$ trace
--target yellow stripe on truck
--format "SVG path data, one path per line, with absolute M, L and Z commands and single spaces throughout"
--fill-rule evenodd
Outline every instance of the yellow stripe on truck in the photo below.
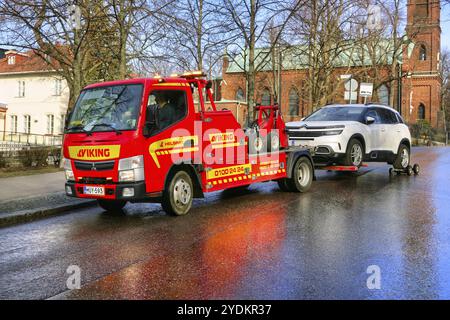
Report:
M 69 146 L 68 149 L 70 159 L 85 160 L 107 160 L 112 159 L 119 158 L 120 154 L 120 145 L 101 145 L 97 146 Z

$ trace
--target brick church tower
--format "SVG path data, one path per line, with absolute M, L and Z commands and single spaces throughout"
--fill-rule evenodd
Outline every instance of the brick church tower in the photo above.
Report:
M 440 6 L 440 0 L 408 0 L 407 9 L 407 21 L 406 32 L 408 37 L 414 44 L 405 49 L 403 70 L 407 75 L 402 82 L 402 114 L 408 123 L 415 123 L 421 119 L 428 121 L 434 127 L 440 127 L 442 124 L 442 117 L 440 113 L 441 97 L 440 53 L 441 47 Z

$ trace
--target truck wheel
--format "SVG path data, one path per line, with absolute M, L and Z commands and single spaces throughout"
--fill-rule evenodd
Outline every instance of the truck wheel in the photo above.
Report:
M 97 201 L 99 206 L 106 211 L 109 212 L 117 213 L 122 212 L 123 207 L 126 205 L 127 201 L 123 200 L 108 200 L 98 199 Z
M 364 154 L 364 150 L 362 145 L 360 141 L 354 138 L 349 141 L 346 154 L 345 156 L 344 165 L 351 166 L 355 166 L 359 167 L 362 163 Z
M 278 151 L 280 147 L 280 139 L 278 134 L 276 133 L 272 133 L 272 132 L 267 135 L 267 140 L 268 150 L 269 152 Z
M 291 191 L 287 183 L 287 179 L 285 178 L 277 180 L 278 185 L 281 190 L 285 192 L 289 192 Z
M 171 215 L 179 216 L 187 214 L 190 209 L 192 205 L 193 197 L 193 185 L 192 180 L 189 174 L 184 171 L 178 171 L 172 178 L 163 193 L 162 204 L 164 211 Z
M 290 178 L 286 179 L 286 185 L 289 189 L 289 191 L 294 192 L 298 192 L 303 193 L 309 190 L 311 186 L 313 180 L 314 174 L 313 167 L 311 162 L 308 158 L 303 156 L 298 159 L 293 167 L 293 171 Z
M 405 169 L 409 166 L 410 162 L 410 152 L 409 148 L 405 145 L 401 144 L 398 150 L 398 152 L 393 165 L 395 169 Z

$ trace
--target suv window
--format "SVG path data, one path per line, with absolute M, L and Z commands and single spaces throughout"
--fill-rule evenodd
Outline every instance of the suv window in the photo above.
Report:
M 396 118 L 397 116 L 398 123 L 400 123 L 404 124 L 405 123 L 402 117 L 397 113 L 396 114 Z
M 148 97 L 148 110 L 151 112 L 147 112 L 147 121 L 151 121 L 152 117 L 156 118 L 157 131 L 160 131 L 183 119 L 187 113 L 186 92 L 178 90 L 153 90 Z
M 379 124 L 381 123 L 381 119 L 378 113 L 375 109 L 371 109 L 366 113 L 366 117 L 369 116 L 374 118 L 375 120 L 374 124 Z
M 377 112 L 380 114 L 381 122 L 381 123 L 386 124 L 394 124 L 398 123 L 398 120 L 395 113 L 387 109 L 383 108 L 377 108 Z

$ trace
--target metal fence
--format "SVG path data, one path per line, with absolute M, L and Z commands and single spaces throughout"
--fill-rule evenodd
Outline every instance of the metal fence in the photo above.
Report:
M 0 145 L 6 147 L 11 144 L 16 146 L 20 145 L 33 146 L 62 146 L 63 134 L 38 134 L 18 132 L 4 131 L 0 131 Z
M 0 167 L 18 166 L 31 167 L 35 166 L 50 165 L 58 166 L 60 159 L 60 152 L 63 138 L 63 134 L 55 135 L 32 134 L 4 131 L 0 131 Z

